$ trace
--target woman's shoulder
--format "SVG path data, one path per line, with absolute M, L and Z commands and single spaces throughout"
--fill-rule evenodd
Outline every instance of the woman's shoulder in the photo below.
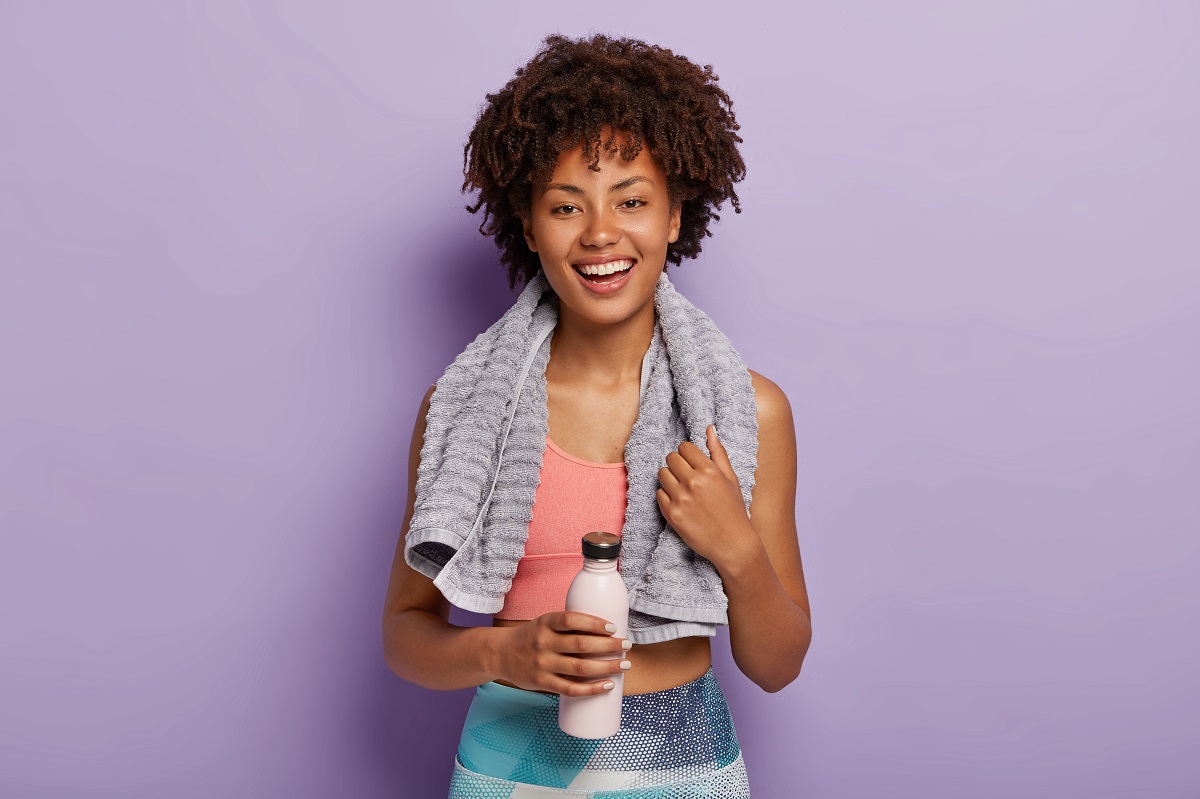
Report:
M 792 413 L 789 400 L 782 388 L 774 382 L 761 374 L 752 370 L 747 370 L 750 376 L 758 409 L 757 416 L 761 438 L 764 430 L 768 432 L 774 431 L 783 432 L 792 428 Z
M 749 369 L 757 403 L 758 443 L 752 518 L 787 518 L 794 511 L 797 470 L 797 439 L 790 403 L 784 391 L 775 382 Z M 777 529 L 769 524 L 766 529 Z M 791 536 L 795 536 L 793 523 Z M 786 532 L 786 527 L 777 528 Z
M 426 430 L 427 418 L 430 408 L 431 400 L 437 385 L 433 384 L 426 392 L 418 408 L 414 425 L 413 444 L 419 451 Z

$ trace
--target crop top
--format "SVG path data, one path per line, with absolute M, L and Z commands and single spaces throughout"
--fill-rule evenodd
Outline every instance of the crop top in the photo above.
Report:
M 524 552 L 501 610 L 495 614 L 495 618 L 527 620 L 548 612 L 565 610 L 566 595 L 571 582 L 582 567 L 581 538 L 590 531 L 606 531 L 620 535 L 623 528 L 626 504 L 627 477 L 624 463 L 595 463 L 579 459 L 562 451 L 547 437 Z

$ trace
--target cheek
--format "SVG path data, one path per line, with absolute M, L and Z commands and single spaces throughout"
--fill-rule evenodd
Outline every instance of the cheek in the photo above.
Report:
M 562 296 L 565 292 L 569 292 L 577 288 L 575 284 L 576 278 L 573 270 L 563 266 L 561 259 L 555 260 L 540 252 L 541 259 L 542 273 L 556 295 Z
M 663 250 L 667 247 L 670 236 L 670 217 L 655 217 L 645 219 L 629 229 L 631 236 L 635 237 L 647 252 L 657 252 Z
M 539 248 L 539 252 L 550 258 L 561 257 L 571 249 L 572 243 L 576 234 L 571 225 L 563 224 L 560 220 L 556 220 L 552 223 L 544 223 L 535 227 Z

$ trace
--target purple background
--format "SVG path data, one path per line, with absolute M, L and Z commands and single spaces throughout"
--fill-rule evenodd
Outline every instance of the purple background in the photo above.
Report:
M 405 501 L 406 453 L 418 400 L 451 358 L 510 303 L 503 273 L 460 196 L 462 143 L 485 93 L 499 88 L 549 33 L 613 32 L 654 40 L 715 68 L 736 102 L 749 170 L 742 215 L 726 214 L 701 259 L 676 272 L 677 285 L 721 324 L 753 367 L 780 383 L 793 402 L 800 448 L 799 529 L 816 630 L 801 679 L 767 696 L 738 674 L 721 636 L 716 655 L 758 797 L 1193 797 L 1199 795 L 1200 549 L 1200 299 L 1197 272 L 1200 11 L 1193 2 L 841 2 L 790 8 L 725 3 L 353 5 L 306 3 L 4 3 L 0 10 L 0 608 L 0 793 L 6 797 L 442 796 L 469 692 L 428 692 L 393 677 L 381 657 L 379 612 Z

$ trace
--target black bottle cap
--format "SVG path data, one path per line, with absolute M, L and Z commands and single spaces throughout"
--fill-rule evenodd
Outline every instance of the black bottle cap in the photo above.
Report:
M 585 558 L 597 560 L 612 560 L 617 558 L 620 552 L 621 540 L 619 536 L 608 532 L 595 531 L 588 533 L 582 537 L 582 553 Z

